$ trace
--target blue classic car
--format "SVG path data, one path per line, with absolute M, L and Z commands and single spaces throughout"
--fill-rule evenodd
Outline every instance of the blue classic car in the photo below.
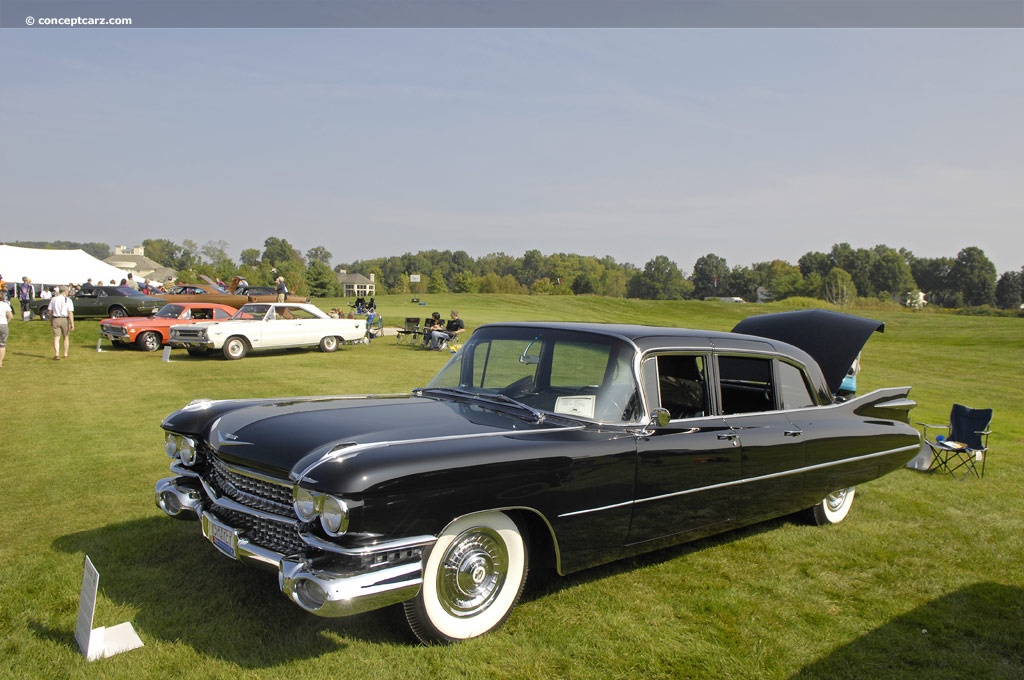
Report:
M 802 510 L 815 524 L 838 523 L 849 513 L 856 487 L 902 466 L 920 450 L 920 436 L 908 423 L 909 387 L 886 388 L 846 400 L 834 397 L 844 374 L 879 322 L 814 310 L 749 318 L 732 333 L 655 327 L 572 323 L 503 323 L 480 326 L 428 385 L 405 395 L 308 397 L 193 402 L 162 422 L 173 476 L 157 482 L 155 503 L 171 517 L 200 520 L 203 535 L 228 558 L 276 571 L 283 594 L 303 609 L 322 616 L 343 616 L 402 602 L 412 632 L 423 642 L 450 642 L 479 636 L 502 624 L 517 604 L 531 566 L 551 566 L 562 574 Z

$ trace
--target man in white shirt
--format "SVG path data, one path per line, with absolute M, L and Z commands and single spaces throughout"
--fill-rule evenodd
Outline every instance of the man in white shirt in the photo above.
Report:
M 55 361 L 61 358 L 60 351 L 61 339 L 63 339 L 63 358 L 68 359 L 70 340 L 70 332 L 74 330 L 74 306 L 72 300 L 67 297 L 67 286 L 59 286 L 58 294 L 51 299 L 48 305 L 48 310 L 50 318 L 54 341 Z
M 6 343 L 8 338 L 9 328 L 9 323 L 13 318 L 13 310 L 9 303 L 5 301 L 0 296 L 0 367 L 2 369 L 6 351 Z

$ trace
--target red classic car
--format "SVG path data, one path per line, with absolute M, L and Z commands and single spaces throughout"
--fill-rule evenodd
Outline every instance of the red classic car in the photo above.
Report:
M 200 321 L 227 320 L 238 310 L 227 305 L 195 302 L 165 304 L 155 315 L 148 317 L 107 318 L 100 322 L 100 335 L 112 341 L 115 346 L 125 346 L 134 343 L 137 348 L 148 351 L 155 351 L 169 342 L 169 330 L 172 325 L 188 324 Z

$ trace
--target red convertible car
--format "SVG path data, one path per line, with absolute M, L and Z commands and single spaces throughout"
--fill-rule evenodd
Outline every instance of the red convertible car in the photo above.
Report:
M 100 335 L 112 341 L 115 346 L 125 346 L 133 344 L 140 350 L 155 351 L 169 342 L 169 330 L 172 325 L 188 324 L 200 321 L 227 320 L 238 310 L 226 305 L 194 302 L 165 304 L 155 315 L 148 317 L 107 318 L 100 322 Z

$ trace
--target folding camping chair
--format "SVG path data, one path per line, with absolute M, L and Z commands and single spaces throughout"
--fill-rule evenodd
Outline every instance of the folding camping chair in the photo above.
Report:
M 985 462 L 987 457 L 989 429 L 993 415 L 993 409 L 976 409 L 957 404 L 953 404 L 948 425 L 941 425 L 918 423 L 924 427 L 924 440 L 934 454 L 930 471 L 944 470 L 960 481 L 972 474 L 980 479 L 984 476 Z M 945 437 L 938 435 L 932 440 L 928 440 L 928 428 L 937 429 L 947 429 L 949 434 Z
M 406 317 L 404 321 L 404 328 L 397 331 L 397 337 L 396 344 L 401 344 L 406 340 L 415 341 L 416 337 L 420 334 L 420 319 L 417 317 Z

